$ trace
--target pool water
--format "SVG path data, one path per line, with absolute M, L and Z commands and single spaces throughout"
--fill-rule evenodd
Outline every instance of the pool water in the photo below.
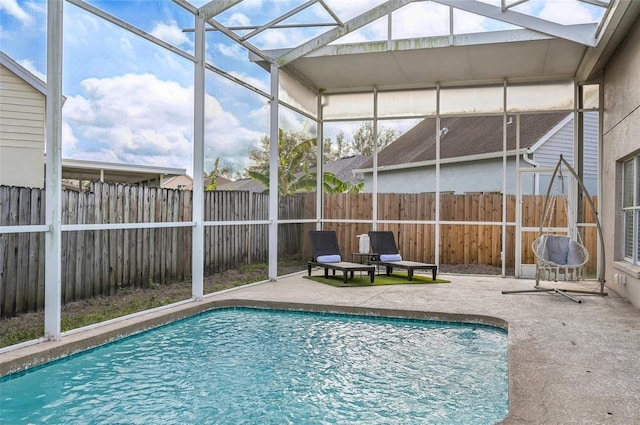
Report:
M 505 418 L 508 409 L 507 346 L 506 331 L 486 326 L 435 323 L 431 322 L 251 309 L 217 309 L 152 330 L 0 380 L 0 416 L 2 423 L 163 424 L 490 424 Z

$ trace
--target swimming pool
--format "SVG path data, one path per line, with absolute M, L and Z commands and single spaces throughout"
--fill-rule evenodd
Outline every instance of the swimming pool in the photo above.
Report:
M 498 422 L 506 416 L 508 407 L 507 340 L 504 330 L 481 325 L 465 325 L 342 315 L 293 312 L 260 309 L 227 308 L 214 310 L 130 337 L 0 380 L 0 415 L 6 423 L 135 423 L 315 424 L 356 423 L 412 424 L 485 424 Z

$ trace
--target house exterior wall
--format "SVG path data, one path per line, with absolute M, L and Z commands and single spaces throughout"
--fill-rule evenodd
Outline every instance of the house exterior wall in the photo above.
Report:
M 193 180 L 189 176 L 185 175 L 180 175 L 182 176 L 177 176 L 170 179 L 162 183 L 162 187 L 168 189 L 193 190 Z
M 4 66 L 0 65 L 0 185 L 5 185 L 42 188 L 44 183 L 45 110 L 45 96 L 39 92 Z
M 503 192 L 503 163 L 502 158 L 484 160 L 451 164 L 442 164 L 440 170 L 440 191 L 457 193 L 480 192 Z M 378 172 L 378 193 L 414 193 L 435 192 L 435 166 L 412 168 L 390 171 Z M 516 194 L 516 175 L 515 160 L 512 156 L 507 162 L 507 193 Z M 527 175 L 527 180 L 523 182 L 523 193 L 531 193 L 534 187 L 532 177 Z M 366 173 L 363 192 L 372 192 L 372 173 Z M 527 167 L 526 163 L 521 160 L 520 167 Z
M 441 164 L 441 192 L 467 193 L 472 192 L 502 192 L 502 157 L 478 161 L 467 161 L 454 164 Z M 378 193 L 397 192 L 400 187 L 403 193 L 435 192 L 435 165 L 421 168 L 409 168 L 401 170 L 378 172 Z M 561 153 L 569 163 L 573 164 L 574 128 L 574 120 L 571 119 L 533 151 L 532 159 L 541 167 L 554 167 L 557 163 Z M 598 121 L 598 113 L 594 112 L 585 117 L 585 148 L 584 183 L 590 195 L 597 195 Z M 550 175 L 525 174 L 522 178 L 522 194 L 545 194 L 549 183 Z M 516 194 L 515 159 L 511 156 L 508 160 L 507 181 L 507 193 Z M 372 173 L 366 173 L 363 192 L 372 192 Z M 526 168 L 531 166 L 521 159 L 520 168 Z M 431 188 L 425 188 L 425 182 L 430 182 Z
M 640 268 L 622 260 L 622 216 L 621 161 L 640 152 L 640 77 L 638 73 L 640 69 L 640 22 L 636 21 L 634 26 L 606 66 L 604 74 L 603 146 L 602 153 L 602 207 L 601 220 L 604 234 L 606 259 L 606 281 L 608 287 L 627 299 L 635 306 L 640 308 Z M 615 283 L 615 274 L 626 276 L 626 284 Z
M 574 120 L 571 119 L 536 150 L 533 156 L 534 161 L 543 167 L 553 167 L 557 164 L 560 154 L 571 164 L 574 164 Z M 590 195 L 597 195 L 598 151 L 598 112 L 589 112 L 584 115 L 584 172 L 583 183 Z M 541 176 L 538 182 L 539 189 L 538 194 L 544 194 L 549 183 L 550 176 Z

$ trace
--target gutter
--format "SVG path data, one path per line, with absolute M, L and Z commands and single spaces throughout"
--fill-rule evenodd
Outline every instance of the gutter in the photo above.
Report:
M 451 164 L 474 161 L 491 159 L 502 158 L 504 152 L 495 152 L 491 153 L 480 154 L 449 158 L 440 159 L 440 164 Z M 435 166 L 437 160 L 428 160 L 424 161 L 406 163 L 383 166 L 378 166 L 378 171 L 386 171 L 401 170 L 415 168 L 419 168 L 431 166 Z M 525 147 L 519 150 L 511 150 L 506 152 L 507 157 L 508 156 L 526 155 L 530 153 Z M 354 169 L 352 173 L 362 173 L 364 174 L 373 172 L 373 168 L 365 168 L 363 169 Z

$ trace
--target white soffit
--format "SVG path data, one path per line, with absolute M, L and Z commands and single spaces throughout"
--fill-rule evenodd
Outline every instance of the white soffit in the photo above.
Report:
M 499 32 L 437 37 L 432 38 L 364 43 L 353 45 L 329 45 L 287 64 L 283 69 L 291 74 L 300 76 L 315 88 L 329 92 L 371 87 L 410 87 L 432 85 L 437 83 L 454 84 L 480 84 L 504 81 L 557 79 L 572 78 L 587 47 L 566 40 L 531 34 L 525 29 Z

